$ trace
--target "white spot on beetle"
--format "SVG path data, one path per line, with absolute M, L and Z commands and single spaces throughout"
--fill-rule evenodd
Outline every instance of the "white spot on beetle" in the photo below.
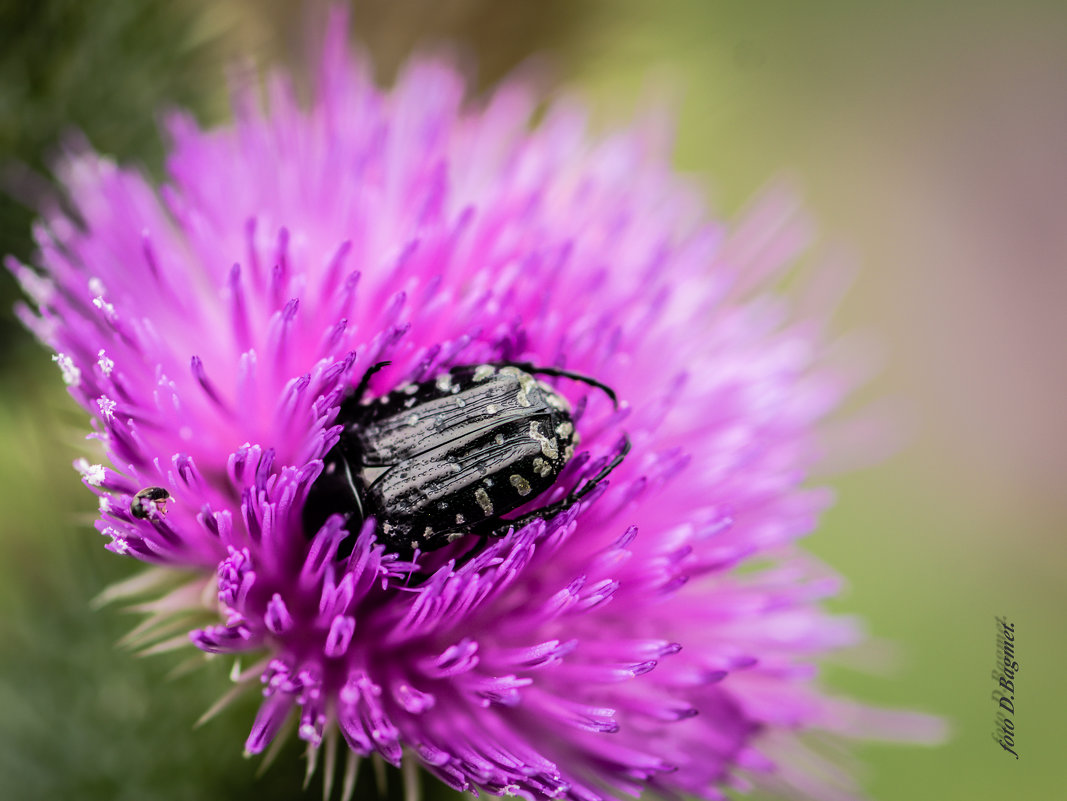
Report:
M 432 527 L 428 526 L 424 528 L 423 537 L 424 539 L 428 540 L 434 535 L 434 531 Z
M 503 435 L 498 433 L 494 438 L 494 442 L 498 445 L 504 445 L 504 439 Z
M 415 414 L 411 414 L 406 420 L 407 425 L 412 426 L 416 426 L 419 420 L 419 415 Z
M 487 517 L 492 515 L 494 507 L 488 494 L 484 488 L 479 487 L 474 491 L 475 499 Z
M 570 438 L 574 431 L 574 427 L 572 423 L 568 421 L 563 421 L 555 429 L 558 436 L 562 438 Z
M 457 513 L 455 517 L 455 521 L 457 525 L 462 525 L 465 523 L 465 519 L 464 515 Z
M 514 370 L 516 376 L 520 384 L 520 390 L 516 396 L 519 407 L 530 407 L 532 404 L 528 396 L 531 390 L 536 389 L 536 382 L 534 378 L 528 374 L 518 370 Z
M 407 395 L 415 395 L 418 391 L 418 386 L 414 384 L 407 384 L 399 388 Z
M 484 364 L 476 368 L 472 378 L 473 382 L 480 382 L 484 381 L 496 373 L 496 369 L 494 365 Z
M 452 376 L 448 373 L 444 373 L 436 378 L 435 383 L 437 390 L 443 393 L 451 390 L 452 386 Z
M 466 402 L 464 399 L 460 398 L 456 398 L 455 404 L 456 403 L 457 408 L 463 408 L 466 406 Z
M 540 424 L 536 422 L 531 422 L 529 433 L 532 439 L 539 443 L 542 454 L 549 459 L 556 459 L 559 455 L 558 445 L 555 437 L 549 438 L 541 433 Z
M 496 404 L 488 404 L 486 407 L 486 413 L 489 415 L 495 415 L 500 411 L 500 407 Z
M 523 477 L 517 474 L 513 474 L 509 478 L 510 483 L 516 490 L 521 497 L 530 494 L 532 488 L 529 482 Z
M 541 477 L 547 477 L 551 471 L 551 465 L 542 458 L 540 457 L 536 457 L 533 462 L 534 471 Z

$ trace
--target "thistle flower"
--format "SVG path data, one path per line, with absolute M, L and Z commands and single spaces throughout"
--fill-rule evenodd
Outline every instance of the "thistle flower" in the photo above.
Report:
M 580 109 L 561 103 L 533 126 L 537 97 L 517 82 L 501 87 L 483 107 L 466 106 L 461 78 L 445 65 L 417 62 L 389 93 L 376 89 L 344 45 L 344 23 L 334 19 L 311 106 L 302 110 L 284 77 L 270 78 L 262 107 L 249 92 L 237 97 L 233 126 L 207 133 L 179 113 L 168 120 L 173 147 L 162 187 L 91 154 L 71 159 L 65 173 L 74 216 L 50 215 L 38 234 L 42 271 L 10 264 L 38 309 L 20 308 L 23 320 L 50 348 L 73 397 L 90 413 L 103 458 L 75 464 L 101 503 L 97 528 L 111 550 L 159 567 L 107 596 L 157 591 L 178 567 L 195 576 L 142 607 L 154 613 L 137 634 L 145 644 L 243 656 L 236 692 L 259 686 L 264 697 L 244 747 L 256 754 L 294 730 L 332 769 L 341 748 L 348 755 L 347 794 L 361 755 L 422 766 L 454 788 L 537 798 L 593 799 L 652 793 L 717 798 L 752 781 L 822 798 L 850 797 L 850 781 L 801 747 L 799 735 L 820 729 L 849 735 L 934 736 L 937 724 L 919 717 L 868 710 L 822 695 L 813 679 L 818 655 L 861 638 L 857 624 L 819 609 L 840 582 L 795 546 L 829 502 L 828 492 L 802 485 L 818 454 L 814 429 L 847 390 L 848 379 L 825 366 L 821 316 L 798 320 L 771 290 L 807 238 L 788 205 L 772 198 L 733 233 L 707 219 L 693 193 L 671 174 L 655 125 L 596 140 L 588 136 Z M 468 537 L 439 550 L 400 554 L 385 547 L 379 522 L 333 515 L 317 530 L 304 531 L 303 506 L 342 430 L 341 403 L 373 366 L 388 360 L 369 380 L 369 397 L 467 365 L 520 362 L 568 369 L 612 387 L 622 404 L 584 382 L 548 378 L 571 405 L 581 445 L 553 488 L 526 508 L 544 507 L 596 476 L 627 436 L 632 452 L 590 494 L 554 515 L 529 517 L 482 545 Z M 191 609 L 212 621 L 167 640 Z

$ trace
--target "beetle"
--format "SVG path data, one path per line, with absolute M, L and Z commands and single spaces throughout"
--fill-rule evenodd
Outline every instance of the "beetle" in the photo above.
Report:
M 137 492 L 130 504 L 129 509 L 131 515 L 136 519 L 145 520 L 149 518 L 152 510 L 156 510 L 161 517 L 166 515 L 166 503 L 171 497 L 169 491 L 162 487 L 151 486 Z
M 466 535 L 501 537 L 535 519 L 547 519 L 576 504 L 624 460 L 630 446 L 625 436 L 619 450 L 599 473 L 562 499 L 511 520 L 504 517 L 552 487 L 571 458 L 579 439 L 567 398 L 535 375 L 557 376 L 577 380 L 604 391 L 617 407 L 615 391 L 592 378 L 555 368 L 542 368 L 521 362 L 457 366 L 428 381 L 406 384 L 375 399 L 364 398 L 371 376 L 389 363 L 383 362 L 370 367 L 352 393 L 342 403 L 338 419 L 343 428 L 338 442 L 325 457 L 323 471 L 310 488 L 302 519 L 307 536 L 312 537 L 330 515 L 347 514 L 350 532 L 372 515 L 378 524 L 378 539 L 392 552 L 407 554 L 436 550 Z M 351 552 L 343 543 L 339 553 Z

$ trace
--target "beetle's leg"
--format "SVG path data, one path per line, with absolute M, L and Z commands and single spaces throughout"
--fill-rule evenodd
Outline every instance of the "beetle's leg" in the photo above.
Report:
M 616 394 L 610 387 L 590 377 L 577 373 L 557 368 L 539 367 L 530 363 L 510 362 L 506 364 L 532 374 L 539 374 L 567 378 L 578 381 L 602 390 L 608 396 L 616 410 L 618 409 L 618 402 Z
M 363 375 L 354 390 L 347 394 L 342 402 L 338 419 L 355 419 L 358 414 L 358 408 L 368 388 L 372 377 L 383 368 L 390 365 L 391 361 L 381 361 L 368 368 Z
M 535 520 L 545 520 L 569 509 L 587 495 L 615 469 L 620 465 L 631 449 L 630 439 L 624 434 L 616 454 L 593 478 L 588 480 L 561 500 L 548 506 L 536 509 L 518 518 L 512 519 L 497 517 L 490 517 L 477 522 L 468 531 L 469 535 L 478 537 L 478 542 L 455 561 L 455 569 L 465 565 L 486 547 L 489 537 L 503 538 L 512 530 L 517 531 Z
M 625 458 L 632 447 L 629 439 L 624 433 L 617 454 L 593 478 L 586 481 L 564 498 L 552 504 L 532 511 L 518 518 L 511 520 L 500 521 L 509 526 L 513 526 L 516 530 L 537 519 L 546 519 L 554 516 L 572 507 L 587 495 L 611 473 Z
M 593 478 L 588 480 L 566 497 L 552 506 L 561 506 L 554 513 L 564 511 L 572 506 L 588 494 L 612 472 L 621 464 L 631 450 L 631 443 L 628 437 L 623 433 L 616 455 Z

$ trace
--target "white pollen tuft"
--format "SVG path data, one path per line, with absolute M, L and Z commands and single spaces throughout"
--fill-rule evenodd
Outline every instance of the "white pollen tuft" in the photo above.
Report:
M 112 320 L 115 315 L 115 310 L 113 305 L 104 300 L 103 296 L 97 296 L 92 301 L 94 306 L 104 312 L 105 316 Z
M 113 419 L 114 415 L 114 410 L 117 403 L 106 396 L 102 396 L 97 400 L 97 404 L 104 417 L 109 420 Z
M 115 365 L 114 361 L 107 356 L 104 349 L 98 351 L 98 359 L 97 364 L 100 370 L 105 377 L 109 377 Z
M 52 281 L 40 275 L 30 268 L 20 265 L 16 273 L 17 280 L 25 293 L 39 306 L 45 306 L 50 302 L 55 293 L 55 286 Z
M 103 465 L 99 464 L 90 464 L 86 458 L 80 458 L 74 461 L 74 467 L 82 476 L 85 481 L 92 486 L 100 487 L 105 478 L 105 469 Z
M 52 360 L 57 363 L 61 371 L 63 380 L 68 386 L 76 386 L 80 383 L 81 375 L 80 369 L 76 366 L 71 358 L 67 355 L 62 353 L 52 356 Z
M 130 548 L 127 540 L 116 530 L 110 527 L 102 533 L 112 538 L 109 544 L 114 552 L 119 554 L 124 555 L 130 552 Z

